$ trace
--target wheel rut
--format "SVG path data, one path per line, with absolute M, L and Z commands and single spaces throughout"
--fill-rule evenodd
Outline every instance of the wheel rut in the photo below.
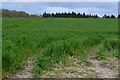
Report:
M 27 61 L 25 62 L 28 64 L 25 65 L 23 70 L 21 70 L 17 73 L 16 74 L 14 77 L 15 78 L 34 78 L 32 76 L 32 72 L 31 71 L 33 67 L 33 65 L 32 61 L 34 57 L 29 57 Z

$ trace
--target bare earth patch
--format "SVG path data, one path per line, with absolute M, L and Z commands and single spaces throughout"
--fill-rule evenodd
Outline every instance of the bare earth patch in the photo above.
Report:
M 29 57 L 27 61 L 25 62 L 27 63 L 24 67 L 24 69 L 18 72 L 14 77 L 15 78 L 32 78 L 32 74 L 31 71 L 33 66 L 32 61 L 33 57 Z
M 87 64 L 88 66 L 85 65 L 83 61 L 82 63 L 80 60 L 74 57 L 70 57 L 68 58 L 70 62 L 71 60 L 72 64 L 72 65 L 68 67 L 66 67 L 63 65 L 62 64 L 57 66 L 57 67 L 52 70 L 54 71 L 44 71 L 43 75 L 39 78 L 115 78 L 119 76 L 117 76 L 118 74 L 118 60 L 113 58 L 111 58 L 104 60 L 98 61 L 100 60 L 95 59 L 96 55 L 95 56 L 97 49 L 97 47 L 95 46 L 90 48 L 89 48 L 87 52 L 87 53 L 91 54 L 88 56 L 87 63 L 85 62 Z M 105 63 L 108 63 L 106 64 L 110 67 L 106 67 L 104 64 L 103 66 L 101 65 Z M 88 65 L 90 62 L 91 65 Z
M 95 72 L 91 70 L 88 70 L 87 67 L 83 66 L 83 64 L 75 62 L 74 61 L 73 66 L 70 66 L 66 67 L 63 65 L 59 65 L 51 71 L 45 71 L 41 77 L 39 78 L 84 78 L 86 77 L 93 78 L 91 77 L 96 78 L 97 77 Z
M 103 60 L 104 61 L 99 61 L 95 59 L 88 59 L 88 62 L 89 60 L 92 64 L 93 65 L 87 68 L 94 71 L 97 73 L 98 78 L 116 78 L 118 74 L 118 68 L 115 67 L 118 67 L 119 66 L 116 66 L 111 69 L 109 67 L 113 66 L 114 64 L 114 62 L 117 62 L 117 60 L 113 62 L 112 64 L 107 67 L 102 67 L 106 65 L 101 66 L 101 64 L 105 63 L 109 63 L 107 64 L 111 63 L 111 61 L 107 61 Z M 115 66 L 116 65 L 118 64 L 115 64 Z M 114 68 L 115 68 L 116 68 L 115 70 Z
M 42 75 L 35 76 L 38 78 L 115 78 L 119 76 L 117 76 L 118 74 L 118 60 L 114 58 L 109 58 L 105 60 L 100 60 L 100 61 L 94 58 L 96 56 L 95 54 L 97 50 L 97 49 L 96 45 L 95 47 L 89 48 L 87 54 L 89 51 L 90 56 L 89 54 L 87 61 L 83 62 L 79 59 L 74 57 L 69 56 L 68 59 L 68 64 L 70 65 L 66 66 L 63 64 L 59 64 L 55 66 L 57 67 L 53 68 L 53 70 L 49 71 L 43 71 Z M 33 66 L 32 61 L 33 57 L 31 57 L 27 60 L 27 64 L 24 69 L 17 73 L 14 77 L 15 78 L 33 78 L 32 75 L 31 71 Z
M 57 67 L 53 69 L 55 70 L 51 71 L 45 71 L 41 77 L 42 78 L 116 78 L 118 74 L 118 65 L 116 64 L 117 66 L 112 68 L 112 69 L 105 67 L 105 68 L 99 65 L 104 62 L 106 61 L 99 61 L 95 59 L 88 59 L 88 62 L 89 60 L 92 64 L 89 66 L 85 66 L 85 65 L 81 63 L 82 64 L 78 64 L 76 61 L 75 64 L 73 62 L 73 66 L 67 67 L 63 66 L 61 67 Z M 111 66 L 113 65 L 112 63 Z M 114 62 L 116 62 L 115 60 Z M 108 63 L 109 65 L 109 62 Z

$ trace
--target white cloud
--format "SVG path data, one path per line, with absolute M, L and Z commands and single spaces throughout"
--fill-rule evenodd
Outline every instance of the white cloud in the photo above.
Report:
M 2 2 L 119 2 L 119 0 L 2 0 Z
M 71 12 L 73 11 L 77 13 L 79 12 L 82 13 L 84 12 L 88 14 L 97 14 L 101 16 L 105 14 L 111 15 L 112 14 L 117 15 L 118 11 L 117 8 L 118 10 L 117 5 L 118 3 L 109 2 L 105 3 L 107 2 L 100 2 L 102 3 L 98 2 L 97 3 L 91 2 L 92 3 L 87 2 L 89 3 L 85 2 L 86 3 L 78 2 L 72 3 L 62 2 L 64 3 L 60 2 L 62 3 L 58 2 L 59 3 L 55 2 L 43 2 L 45 3 L 41 2 L 5 2 L 2 7 L 6 9 L 12 10 L 23 11 L 27 12 L 31 14 L 41 14 L 45 12 L 45 11 L 49 13 L 64 12 Z

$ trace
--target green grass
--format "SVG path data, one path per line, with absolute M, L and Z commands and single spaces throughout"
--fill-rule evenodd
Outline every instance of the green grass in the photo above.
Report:
M 0 18 L 0 80 L 2 77 L 2 18 Z
M 99 44 L 99 49 L 97 53 L 98 55 L 98 59 L 106 59 L 106 57 L 118 57 L 119 49 L 118 50 L 119 46 L 118 48 L 119 45 L 117 44 L 120 44 L 120 40 L 119 42 L 118 38 L 117 38 L 111 37 L 113 38 L 108 38 L 104 40 L 103 39 L 100 45 Z
M 23 62 L 24 61 L 30 56 L 35 54 L 39 55 L 34 61 L 34 66 L 33 70 L 32 70 L 34 74 L 41 74 L 42 71 L 51 69 L 54 65 L 62 62 L 64 64 L 66 63 L 66 59 L 68 55 L 71 56 L 75 56 L 84 59 L 87 54 L 85 54 L 85 50 L 89 47 L 101 44 L 108 44 L 104 41 L 106 41 L 111 45 L 115 46 L 116 48 L 117 41 L 115 43 L 114 41 L 110 39 L 108 41 L 108 38 L 115 38 L 113 39 L 117 40 L 118 22 L 117 19 L 92 19 L 66 18 L 3 18 L 3 22 L 2 20 L 3 26 L 3 58 L 2 56 L 3 62 L 3 76 L 5 77 L 9 77 L 11 73 L 15 72 L 20 69 L 21 69 Z M 106 49 L 104 49 L 104 51 L 99 50 L 99 57 L 103 56 L 105 56 L 100 54 L 106 51 Z M 117 50 L 111 47 L 111 51 L 115 51 Z

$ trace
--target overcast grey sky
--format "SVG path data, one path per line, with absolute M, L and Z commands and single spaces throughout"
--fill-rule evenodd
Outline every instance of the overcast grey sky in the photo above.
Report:
M 116 2 L 3 2 L 2 4 L 2 8 L 11 10 L 24 11 L 29 13 L 30 14 L 41 14 L 45 12 L 45 11 L 49 13 L 62 12 L 71 12 L 73 11 L 77 13 L 79 12 L 82 13 L 84 12 L 88 14 L 97 14 L 101 16 L 105 14 L 109 15 L 112 14 L 117 15 L 118 13 L 118 3 Z

